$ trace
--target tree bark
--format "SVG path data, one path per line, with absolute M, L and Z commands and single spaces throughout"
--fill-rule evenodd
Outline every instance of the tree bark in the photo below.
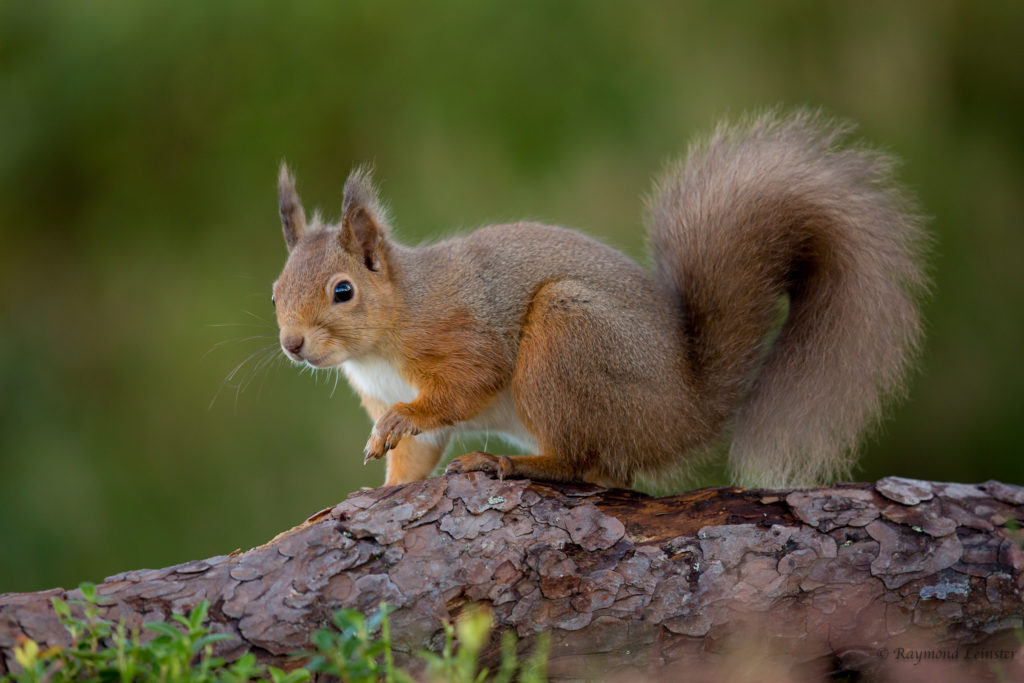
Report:
M 520 480 L 500 481 L 475 473 L 359 492 L 256 549 L 161 569 L 129 571 L 106 579 L 97 592 L 112 599 L 105 616 L 132 626 L 186 612 L 206 598 L 215 631 L 233 634 L 218 653 L 231 659 L 251 650 L 264 662 L 280 665 L 342 606 L 372 612 L 382 600 L 397 608 L 390 618 L 397 662 L 413 663 L 412 652 L 441 642 L 441 623 L 472 602 L 488 603 L 499 631 L 514 628 L 525 651 L 541 630 L 551 634 L 550 674 L 554 679 L 610 676 L 676 679 L 681 668 L 698 679 L 727 678 L 753 666 L 760 674 L 812 679 L 844 670 L 897 679 L 1000 675 L 1011 681 L 1024 676 L 1022 642 L 1013 631 L 1024 626 L 1024 552 L 1018 525 L 1024 521 L 1024 488 L 993 482 L 977 485 L 892 479 L 807 490 L 774 491 L 727 488 L 705 489 L 665 498 L 586 486 L 549 485 Z M 77 591 L 54 590 L 0 596 L 0 675 L 14 666 L 12 647 L 24 636 L 46 645 L 67 643 L 67 635 L 49 606 L 51 597 L 75 598 Z

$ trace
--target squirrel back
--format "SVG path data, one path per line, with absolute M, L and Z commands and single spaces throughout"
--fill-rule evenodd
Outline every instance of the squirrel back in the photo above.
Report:
M 889 160 L 874 151 L 839 146 L 848 129 L 812 113 L 782 117 L 766 114 L 721 128 L 663 174 L 647 204 L 653 275 L 607 245 L 570 230 L 526 222 L 484 227 L 472 233 L 422 247 L 405 247 L 392 238 L 384 209 L 365 169 L 356 169 L 346 184 L 340 224 L 307 223 L 290 174 L 281 168 L 279 202 L 289 260 L 274 287 L 282 347 L 292 360 L 315 368 L 342 367 L 374 421 L 366 458 L 388 457 L 387 484 L 428 477 L 454 434 L 480 430 L 504 434 L 536 455 L 503 457 L 477 452 L 454 459 L 450 470 L 629 487 L 637 475 L 657 477 L 685 462 L 685 453 L 705 448 L 733 428 L 730 462 L 738 484 L 789 487 L 833 479 L 848 472 L 861 435 L 879 419 L 884 402 L 901 392 L 922 333 L 916 301 L 927 287 L 922 265 L 925 242 L 917 214 L 892 180 Z
M 917 213 L 892 179 L 892 161 L 875 151 L 838 146 L 849 128 L 805 111 L 782 119 L 766 113 L 736 125 L 722 125 L 706 140 L 691 147 L 684 161 L 672 165 L 658 181 L 648 203 L 648 230 L 657 277 L 674 291 L 698 400 L 712 424 L 736 419 L 729 460 L 738 484 L 765 486 L 808 485 L 848 474 L 860 438 L 879 418 L 885 401 L 901 393 L 923 331 L 916 303 L 928 285 L 922 266 L 925 241 Z

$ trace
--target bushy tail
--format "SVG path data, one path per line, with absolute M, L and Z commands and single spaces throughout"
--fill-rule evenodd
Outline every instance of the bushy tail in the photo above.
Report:
M 813 113 L 802 112 L 785 117 L 765 114 L 736 125 L 721 125 L 709 139 L 692 147 L 684 161 L 670 167 L 655 188 L 648 205 L 651 246 L 657 274 L 678 296 L 697 401 L 710 429 L 719 430 L 735 416 L 735 430 L 729 458 L 736 480 L 743 485 L 770 486 L 808 485 L 848 474 L 859 437 L 878 420 L 885 401 L 901 392 L 922 332 L 917 301 L 928 285 L 922 266 L 925 243 L 918 215 L 892 179 L 890 160 L 874 151 L 838 146 L 850 129 Z

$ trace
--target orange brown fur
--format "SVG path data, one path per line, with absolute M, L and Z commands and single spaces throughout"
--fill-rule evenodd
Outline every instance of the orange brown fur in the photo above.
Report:
M 496 392 L 504 386 L 512 369 L 509 359 L 503 357 L 501 345 L 486 329 L 474 330 L 474 319 L 468 311 L 455 309 L 438 316 L 435 325 L 419 327 L 409 326 L 401 347 L 402 366 L 410 383 L 419 388 L 419 396 L 408 405 L 417 423 L 424 431 L 452 425 L 476 415 Z
M 630 486 L 637 476 L 668 473 L 736 426 L 730 458 L 737 480 L 748 485 L 795 485 L 831 479 L 848 471 L 860 437 L 878 418 L 885 400 L 900 393 L 920 337 L 917 300 L 925 288 L 919 221 L 891 179 L 888 160 L 871 151 L 839 146 L 846 129 L 807 113 L 780 118 L 768 114 L 719 130 L 663 175 L 648 203 L 654 270 L 651 275 L 617 251 L 571 230 L 531 223 L 495 225 L 433 245 L 410 249 L 392 239 L 385 211 L 365 169 L 356 170 L 346 184 L 340 225 L 307 224 L 290 175 L 283 168 L 278 194 L 289 259 L 274 288 L 283 347 L 293 360 L 319 367 L 343 367 L 375 423 L 365 455 L 388 458 L 387 484 L 427 477 L 453 433 L 483 429 L 506 434 L 537 455 L 500 457 L 478 452 L 455 459 L 450 470 L 490 470 L 500 475 Z M 788 302 L 788 312 L 779 329 L 780 302 Z

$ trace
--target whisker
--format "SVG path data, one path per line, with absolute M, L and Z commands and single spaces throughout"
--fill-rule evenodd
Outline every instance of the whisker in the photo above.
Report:
M 276 355 L 276 350 L 278 345 L 274 343 L 265 346 L 251 353 L 234 367 L 221 382 L 218 388 L 210 402 L 208 409 L 212 409 L 217 400 L 225 387 L 232 386 L 236 389 L 235 394 L 236 407 L 238 396 L 241 391 L 251 379 L 251 375 L 247 381 L 236 383 L 236 379 L 247 365 L 257 359 L 259 359 L 252 368 L 252 372 L 256 372 L 263 365 L 267 358 Z
M 206 327 L 218 328 L 225 327 L 269 327 L 269 324 L 260 320 L 260 324 L 249 322 L 219 323 L 208 323 Z
M 240 384 L 238 393 L 245 390 L 260 373 L 263 369 L 269 367 L 277 358 L 284 358 L 283 354 L 277 354 L 276 349 L 271 353 L 267 353 L 255 363 L 246 379 Z M 266 375 L 263 376 L 265 381 Z
M 269 356 L 255 372 L 262 372 L 262 377 L 257 392 L 257 396 L 262 396 L 262 391 L 267 378 L 270 374 L 269 369 L 276 365 L 280 366 L 281 363 L 290 360 L 283 354 L 278 354 L 276 353 Z
M 253 359 L 272 350 L 276 351 L 277 344 L 272 344 L 264 347 L 251 354 L 245 359 L 237 365 L 233 369 L 229 374 L 226 379 L 233 380 L 244 365 Z
M 246 336 L 223 340 L 215 343 L 200 358 L 201 362 L 203 360 L 211 353 L 215 350 L 227 344 L 236 344 L 243 343 L 255 340 L 277 339 L 277 335 L 269 334 L 259 334 Z
M 276 324 L 268 320 L 262 316 L 255 313 L 247 310 L 243 310 L 243 314 L 244 313 L 250 316 L 260 322 L 269 326 Z

